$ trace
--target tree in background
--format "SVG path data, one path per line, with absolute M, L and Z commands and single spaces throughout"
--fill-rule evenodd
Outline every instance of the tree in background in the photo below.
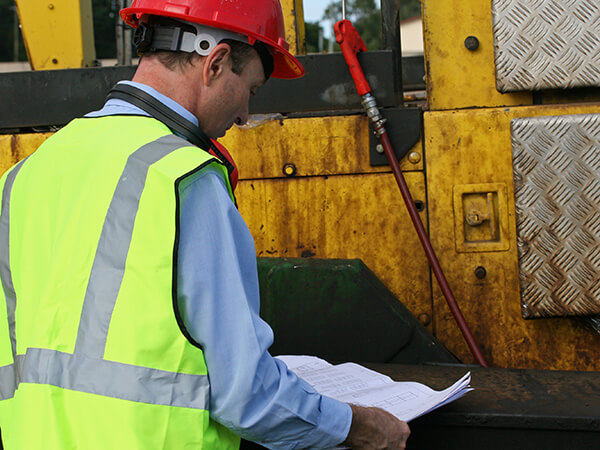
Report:
M 352 21 L 354 26 L 360 34 L 368 49 L 373 50 L 377 50 L 381 48 L 381 12 L 378 6 L 381 3 L 374 0 L 348 0 L 346 8 L 346 18 Z M 419 15 L 421 14 L 420 0 L 403 0 L 399 6 L 399 10 L 400 20 Z M 342 19 L 342 2 L 338 0 L 334 0 L 329 3 L 324 13 L 322 20 L 334 23 Z M 336 43 L 336 51 L 340 50 Z
M 399 13 L 400 17 L 400 20 L 404 20 L 412 17 L 421 16 L 421 7 L 420 0 L 403 0 L 400 4 L 400 9 Z
M 317 22 L 305 22 L 305 29 L 306 49 L 307 53 L 320 53 L 327 50 L 329 43 L 329 39 L 325 37 L 324 29 L 320 22 L 316 21 Z

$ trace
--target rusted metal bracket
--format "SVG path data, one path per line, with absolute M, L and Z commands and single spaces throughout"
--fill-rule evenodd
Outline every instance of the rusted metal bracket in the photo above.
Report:
M 401 108 L 395 108 L 381 109 L 382 116 L 386 119 L 386 128 L 398 160 L 401 160 L 417 143 L 421 137 L 422 121 L 422 110 L 417 107 L 403 107 Z M 369 122 L 370 136 L 369 146 L 370 148 L 370 162 L 371 166 L 379 166 L 388 165 L 388 161 L 383 152 L 378 151 L 379 141 L 375 135 L 373 125 Z

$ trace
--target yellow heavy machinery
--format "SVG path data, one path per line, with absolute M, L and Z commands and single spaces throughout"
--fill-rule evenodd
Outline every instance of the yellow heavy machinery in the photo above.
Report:
M 513 409 L 522 408 L 525 399 L 553 412 L 552 418 L 534 425 L 547 431 L 543 438 L 516 432 L 524 410 L 503 425 L 500 405 L 495 415 L 440 416 L 439 437 L 478 419 L 480 429 L 506 426 L 515 435 L 512 442 L 495 433 L 485 446 L 449 446 L 443 448 L 505 448 L 523 438 L 532 444 L 521 448 L 572 448 L 568 442 L 592 443 L 600 431 L 599 357 L 600 273 L 600 9 L 597 0 L 422 0 L 425 60 L 399 58 L 398 1 L 381 0 L 385 50 L 360 54 L 360 59 L 384 113 L 406 179 L 437 256 L 473 334 L 490 366 L 508 371 L 481 373 L 481 380 L 491 386 L 540 375 L 540 390 L 526 389 L 526 399 L 511 398 Z M 428 264 L 388 166 L 377 145 L 341 55 L 303 55 L 307 77 L 291 82 L 271 81 L 250 105 L 256 114 L 246 127 L 232 129 L 222 140 L 239 165 L 238 205 L 256 241 L 257 257 L 282 258 L 290 274 L 313 262 L 361 260 L 423 327 L 465 365 L 474 362 Z M 0 90 L 29 93 L 19 104 L 14 96 L 1 108 L 0 167 L 4 170 L 36 149 L 49 134 L 47 126 L 57 126 L 100 105 L 111 83 L 134 72 L 130 66 L 1 76 Z M 92 65 L 90 1 L 80 0 L 48 0 L 46 8 L 17 0 L 30 60 L 34 69 L 69 69 Z M 283 0 L 289 41 L 300 56 L 304 53 L 302 0 Z M 580 412 L 587 426 L 538 401 L 536 397 L 564 394 L 557 402 L 578 399 L 596 408 Z M 426 90 L 425 100 L 414 100 L 407 88 Z M 572 431 L 563 441 L 554 431 Z M 561 441 L 568 447 L 552 446 Z

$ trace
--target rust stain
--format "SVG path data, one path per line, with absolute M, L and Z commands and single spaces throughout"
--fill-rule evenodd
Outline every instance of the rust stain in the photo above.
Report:
M 592 365 L 592 361 L 596 359 L 595 355 L 592 357 L 587 349 L 576 349 L 575 352 L 578 360 L 582 362 L 584 366 L 590 366 Z
M 18 139 L 16 135 L 11 135 L 10 143 L 11 151 L 12 162 L 14 163 L 18 162 L 19 159 L 18 154 L 19 154 L 18 149 Z

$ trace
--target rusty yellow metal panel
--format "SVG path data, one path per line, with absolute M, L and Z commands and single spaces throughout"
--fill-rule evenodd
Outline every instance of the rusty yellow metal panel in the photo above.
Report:
M 532 103 L 531 93 L 502 94 L 497 91 L 496 85 L 492 24 L 491 1 L 473 0 L 422 0 L 424 49 L 425 54 L 428 102 L 431 110 L 442 110 L 458 108 L 521 105 L 528 105 Z M 478 47 L 472 51 L 467 48 L 466 41 L 470 36 L 477 39 Z
M 240 182 L 237 193 L 240 210 L 255 239 L 257 256 L 334 258 L 360 258 L 414 314 L 426 323 L 432 313 L 427 260 L 416 235 L 392 174 L 388 173 L 380 174 L 368 174 L 250 180 Z M 407 183 L 416 201 L 425 201 L 425 185 L 423 172 L 406 173 Z M 426 223 L 426 212 L 421 212 L 421 219 Z
M 33 70 L 47 70 L 85 67 L 92 66 L 95 59 L 95 54 L 91 0 L 46 0 L 42 1 L 16 0 L 24 39 L 30 63 Z
M 600 370 L 600 335 L 583 322 L 576 319 L 523 320 L 521 316 L 518 257 L 517 252 L 511 146 L 510 120 L 514 118 L 600 112 L 600 104 L 499 108 L 429 112 L 424 115 L 427 184 L 431 240 L 463 313 L 490 364 L 497 367 L 575 370 Z M 455 206 L 455 192 L 458 185 L 462 191 L 491 192 L 494 185 L 506 185 L 508 204 L 506 216 L 497 220 L 508 220 L 509 250 L 488 251 L 485 237 L 481 239 L 481 249 L 473 242 L 474 248 L 461 251 L 457 248 L 456 223 L 462 222 L 465 228 L 487 226 L 486 222 L 469 225 L 466 209 L 461 212 Z M 434 288 L 434 324 L 437 337 L 452 351 L 466 362 L 473 360 L 437 285 Z M 456 217 L 457 211 L 466 217 Z
M 33 153 L 44 141 L 52 135 L 52 133 L 33 133 L 29 134 L 0 135 L 0 174 L 2 174 L 19 161 Z
M 303 2 L 302 0 L 281 0 L 282 7 L 284 14 L 284 18 L 286 33 L 286 40 L 290 45 L 289 51 L 293 54 L 302 54 L 306 53 Z
M 233 155 L 239 168 L 241 179 L 285 177 L 284 167 L 291 165 L 295 168 L 295 176 L 302 176 L 389 172 L 389 166 L 371 167 L 369 161 L 369 136 L 368 119 L 362 115 L 266 120 L 260 124 L 251 128 L 232 128 L 221 141 Z M 401 162 L 401 168 L 405 171 L 423 170 L 423 158 L 416 158 L 414 164 L 405 157 Z M 412 148 L 415 153 L 422 154 L 422 145 L 420 141 Z

